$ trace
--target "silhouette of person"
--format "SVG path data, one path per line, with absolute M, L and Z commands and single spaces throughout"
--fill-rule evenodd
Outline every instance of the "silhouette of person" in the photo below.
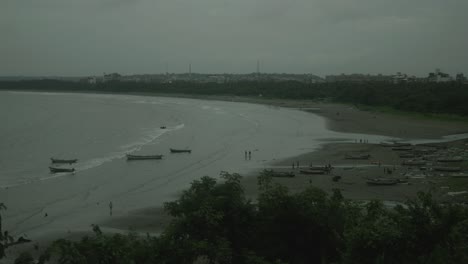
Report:
M 110 212 L 110 216 L 112 216 L 112 211 L 113 207 L 112 200 L 109 204 Z
M 247 151 L 245 151 L 245 160 L 247 160 Z
M 251 151 L 248 152 L 249 158 L 250 161 L 251 159 Z

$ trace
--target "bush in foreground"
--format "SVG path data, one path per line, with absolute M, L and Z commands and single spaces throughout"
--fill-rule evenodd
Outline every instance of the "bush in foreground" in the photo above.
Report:
M 59 263 L 232 263 L 438 263 L 468 263 L 468 210 L 458 205 L 441 206 L 428 194 L 420 193 L 418 198 L 392 209 L 387 209 L 381 202 L 373 201 L 363 205 L 344 199 L 338 189 L 330 195 L 312 186 L 299 193 L 290 193 L 287 188 L 273 183 L 268 174 L 259 176 L 260 193 L 256 204 L 245 198 L 239 175 L 224 173 L 222 183 L 208 176 L 193 182 L 177 201 L 165 203 L 165 209 L 175 219 L 160 237 L 141 237 L 134 234 L 105 236 L 96 225 L 94 235 L 85 237 L 78 242 L 58 239 L 43 255 L 39 261 L 53 260 Z

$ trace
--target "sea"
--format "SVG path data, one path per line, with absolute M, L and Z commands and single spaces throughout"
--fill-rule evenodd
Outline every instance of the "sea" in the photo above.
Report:
M 7 205 L 8 210 L 2 213 L 4 224 L 13 235 L 25 234 L 39 236 L 56 232 L 60 235 L 69 230 L 89 230 L 90 224 L 99 222 L 108 217 L 108 203 L 113 202 L 115 215 L 126 215 L 135 210 L 153 206 L 161 206 L 167 201 L 174 199 L 195 180 L 205 176 L 217 177 L 224 171 L 245 175 L 265 168 L 279 160 L 316 150 L 325 142 L 354 142 L 365 137 L 370 142 L 377 142 L 388 139 L 382 136 L 346 134 L 331 131 L 326 128 L 326 120 L 318 115 L 299 110 L 247 103 L 148 96 L 102 94 L 0 91 L 0 201 Z M 60 166 L 76 169 L 74 173 L 50 173 L 51 158 L 64 159 L 78 159 L 77 164 L 65 164 Z M 126 161 L 126 153 L 141 155 L 163 155 L 162 160 Z M 191 149 L 192 153 L 171 154 L 169 148 Z M 245 152 L 251 152 L 251 158 L 246 159 Z

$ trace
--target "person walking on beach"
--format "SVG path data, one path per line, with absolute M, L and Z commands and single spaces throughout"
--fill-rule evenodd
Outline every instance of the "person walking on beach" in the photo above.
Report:
M 245 160 L 247 160 L 247 151 L 245 151 Z
M 112 212 L 113 206 L 112 201 L 110 201 L 109 206 L 110 212 L 110 216 L 112 216 Z
M 249 158 L 250 161 L 251 159 L 251 151 L 248 152 Z

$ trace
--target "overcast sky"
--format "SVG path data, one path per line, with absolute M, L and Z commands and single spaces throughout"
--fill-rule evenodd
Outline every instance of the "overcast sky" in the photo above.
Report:
M 232 73 L 255 72 L 257 58 L 261 61 L 261 72 L 313 73 L 321 76 L 340 73 L 375 73 L 392 74 L 398 71 L 423 76 L 437 67 L 452 74 L 459 72 L 468 73 L 468 0 L 190 0 L 0 0 L 0 76 L 15 75 L 47 75 L 80 76 L 116 72 L 124 74 L 165 72 L 166 62 L 170 72 L 187 72 L 190 61 L 193 72 Z

